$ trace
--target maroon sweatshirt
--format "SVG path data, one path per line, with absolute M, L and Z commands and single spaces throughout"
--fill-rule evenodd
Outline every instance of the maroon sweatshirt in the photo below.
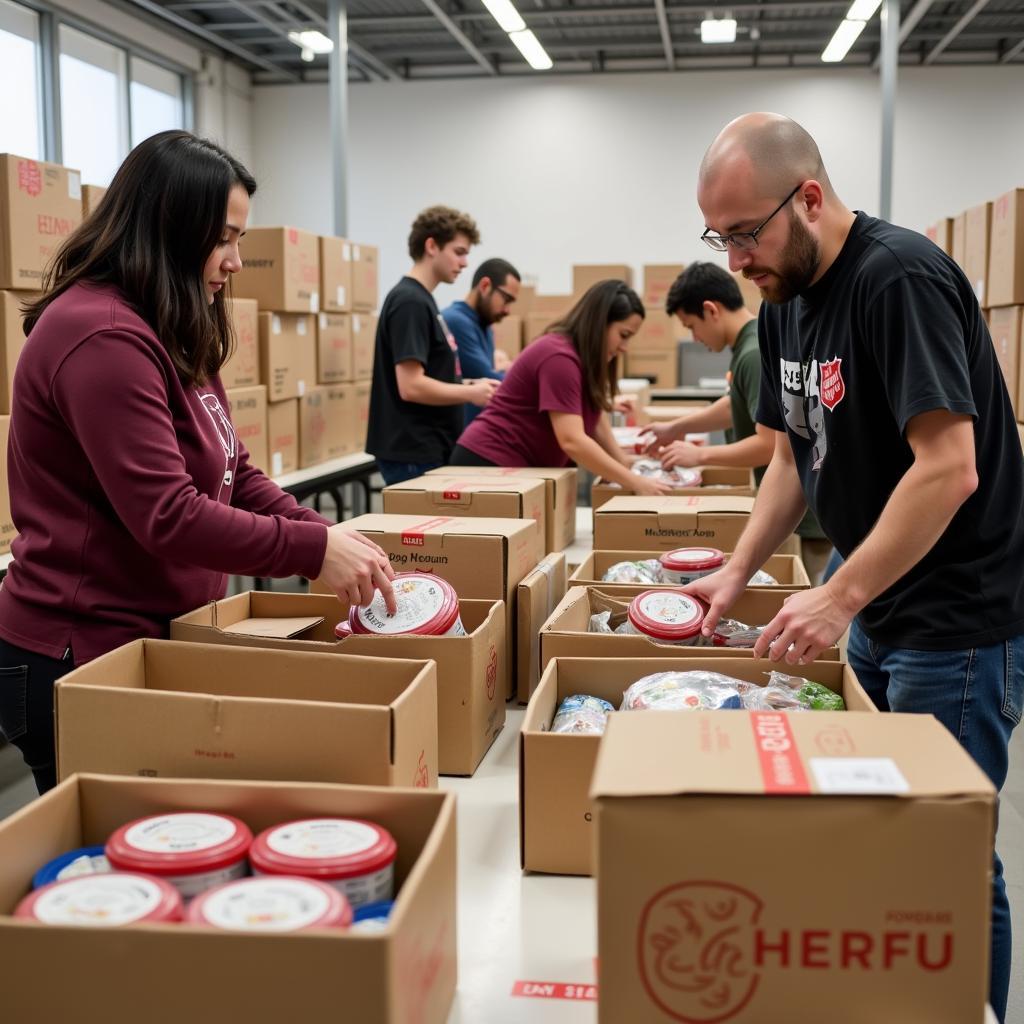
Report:
M 0 636 L 11 643 L 57 659 L 70 647 L 77 665 L 137 638 L 167 636 L 169 620 L 225 594 L 227 572 L 266 577 L 319 576 L 327 544 L 327 520 L 299 504 L 252 465 L 231 424 L 225 393 L 217 377 L 201 388 L 182 383 L 164 346 L 113 286 L 78 284 L 50 303 L 28 338 L 16 370 L 7 465 L 12 515 L 19 534 L 11 547 L 15 559 L 0 590 Z

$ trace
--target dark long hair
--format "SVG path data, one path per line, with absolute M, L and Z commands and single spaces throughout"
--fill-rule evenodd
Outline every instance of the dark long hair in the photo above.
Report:
M 121 165 L 97 208 L 61 246 L 45 274 L 42 298 L 23 307 L 27 334 L 50 303 L 77 282 L 113 284 L 156 333 L 184 381 L 199 385 L 218 372 L 232 349 L 233 338 L 221 291 L 209 302 L 203 277 L 204 264 L 223 236 L 230 190 L 240 184 L 251 197 L 257 182 L 241 163 L 216 144 L 185 131 L 173 130 L 156 134 L 134 148 Z
M 607 328 L 610 324 L 627 320 L 633 313 L 645 318 L 645 309 L 637 293 L 620 280 L 603 280 L 592 285 L 564 318 L 549 327 L 547 331 L 568 336 L 580 356 L 583 367 L 586 394 L 594 408 L 607 411 L 611 409 L 617 386 L 617 360 L 608 361 L 605 354 Z

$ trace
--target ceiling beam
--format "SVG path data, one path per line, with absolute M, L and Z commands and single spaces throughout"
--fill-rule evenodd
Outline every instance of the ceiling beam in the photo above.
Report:
M 447 30 L 466 51 L 478 65 L 491 75 L 497 75 L 497 70 L 490 60 L 485 56 L 465 34 L 454 21 L 438 4 L 435 0 L 422 0 L 424 5 Z
M 665 0 L 655 0 L 655 7 L 661 38 L 665 53 L 667 69 L 673 72 L 675 65 L 674 50 L 665 7 Z
M 986 5 L 989 0 L 975 0 L 975 2 L 964 14 L 949 31 L 924 58 L 923 63 L 927 65 L 932 64 L 937 58 L 956 38 L 961 32 Z
M 1012 61 L 1024 51 L 1024 40 L 1022 40 L 1000 57 L 1000 63 L 1008 63 Z
M 933 4 L 934 0 L 919 0 L 902 21 L 899 35 L 899 45 L 902 45 Z M 880 52 L 871 66 L 877 70 L 880 66 L 881 56 Z

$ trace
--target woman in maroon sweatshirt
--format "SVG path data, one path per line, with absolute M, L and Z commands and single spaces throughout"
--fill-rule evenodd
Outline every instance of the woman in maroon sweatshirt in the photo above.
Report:
M 321 577 L 345 600 L 367 604 L 378 586 L 393 607 L 390 564 L 384 552 L 369 540 L 301 506 L 256 468 L 234 432 L 218 373 L 233 343 L 222 295 L 231 275 L 242 268 L 239 250 L 256 181 L 226 151 L 185 131 L 156 134 L 129 153 L 97 210 L 63 245 L 49 269 L 43 297 L 26 308 L 27 341 L 18 365 L 13 392 L 8 468 L 12 515 L 18 531 L 11 567 L 0 591 L 0 729 L 21 751 L 41 793 L 55 784 L 53 681 L 73 667 L 138 638 L 166 636 L 170 619 L 225 594 L 226 574 Z

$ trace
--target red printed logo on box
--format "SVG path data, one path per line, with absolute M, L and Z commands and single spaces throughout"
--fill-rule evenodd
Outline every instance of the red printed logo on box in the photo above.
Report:
M 456 502 L 461 501 L 462 495 L 460 490 L 443 490 L 443 500 L 448 501 L 454 501 Z
M 299 240 L 297 229 L 289 228 L 287 232 L 287 242 L 292 245 L 297 245 Z
M 39 166 L 35 161 L 27 160 L 18 160 L 18 188 L 32 197 L 38 196 L 42 191 L 42 176 Z
M 488 700 L 493 700 L 496 692 L 497 666 L 498 667 L 496 647 L 492 644 L 489 650 L 488 661 L 486 671 L 486 689 Z

